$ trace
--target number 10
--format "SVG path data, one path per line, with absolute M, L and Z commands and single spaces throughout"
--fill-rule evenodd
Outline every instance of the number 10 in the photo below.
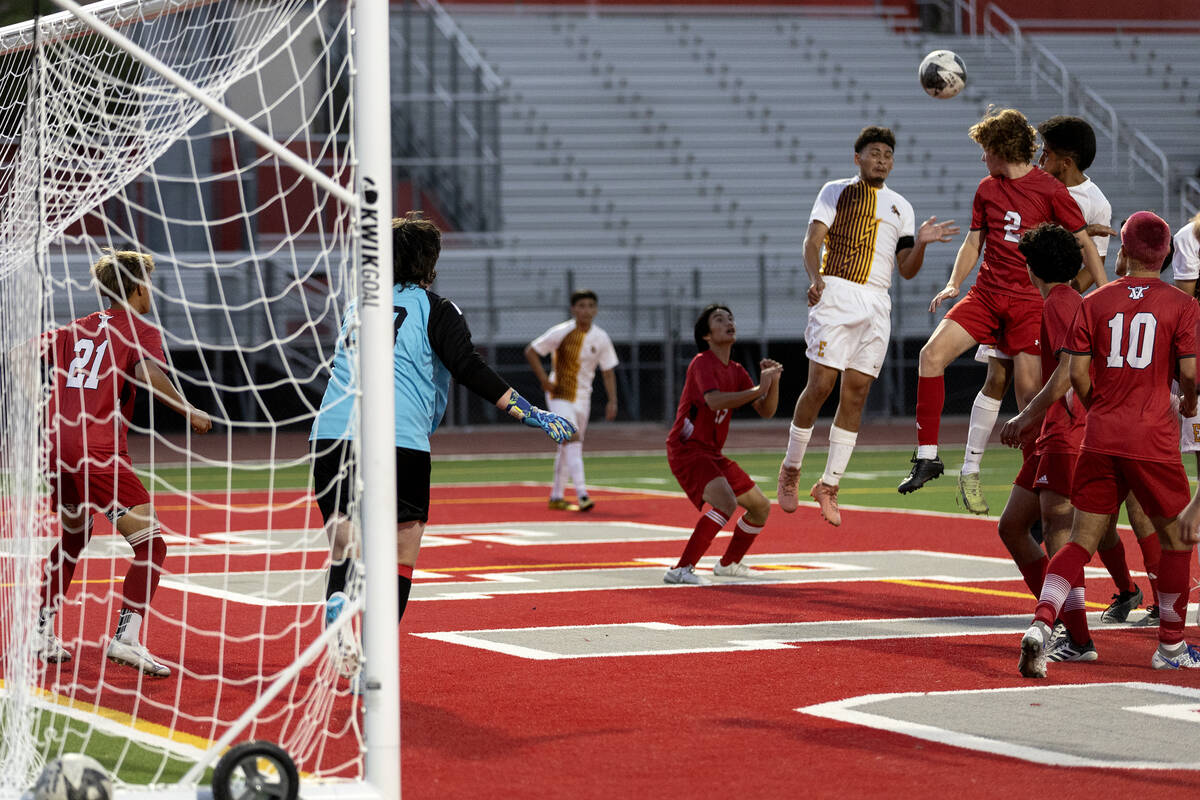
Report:
M 1108 323 L 1111 333 L 1110 345 L 1106 366 L 1112 368 L 1119 368 L 1127 364 L 1134 369 L 1143 369 L 1149 365 L 1152 359 L 1156 327 L 1156 319 L 1151 312 L 1138 312 L 1132 316 L 1129 328 L 1128 347 L 1122 354 L 1122 342 L 1124 326 L 1124 313 L 1117 313 Z

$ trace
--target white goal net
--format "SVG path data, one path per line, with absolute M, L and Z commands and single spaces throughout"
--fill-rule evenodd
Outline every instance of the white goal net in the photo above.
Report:
M 0 30 L 0 426 L 3 479 L 0 501 L 0 638 L 3 696 L 0 718 L 0 797 L 29 786 L 45 760 L 67 752 L 85 752 L 100 761 L 126 790 L 191 784 L 204 773 L 205 754 L 236 726 L 231 741 L 268 740 L 286 749 L 306 780 L 364 780 L 363 697 L 334 672 L 321 644 L 328 546 L 309 488 L 308 431 L 320 402 L 343 313 L 357 286 L 354 9 L 342 0 L 113 0 L 84 7 L 136 48 L 104 37 L 72 8 Z M 167 550 L 162 577 L 142 626 L 141 641 L 171 672 L 159 678 L 107 659 L 134 550 L 102 513 L 115 499 L 88 495 L 94 528 L 52 625 L 71 659 L 45 664 L 38 627 L 46 560 L 62 534 L 47 482 L 46 412 L 54 376 L 46 364 L 45 334 L 106 307 L 88 270 L 111 248 L 153 255 L 148 321 L 161 331 L 166 372 L 189 402 L 209 413 L 215 425 L 202 437 L 138 383 L 128 435 L 129 461 L 151 495 Z

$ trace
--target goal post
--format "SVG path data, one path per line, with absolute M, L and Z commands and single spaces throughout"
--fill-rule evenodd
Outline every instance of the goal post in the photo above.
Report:
M 66 752 L 87 751 L 113 773 L 120 792 L 189 797 L 227 743 L 267 738 L 283 747 L 298 765 L 306 797 L 400 797 L 399 676 L 395 534 L 390 221 L 393 215 L 388 0 L 107 0 L 89 5 L 53 0 L 63 11 L 0 30 L 0 438 L 3 442 L 0 510 L 0 798 L 28 787 L 45 760 Z M 43 335 L 106 307 L 88 270 L 110 250 L 133 250 L 153 256 L 148 321 L 161 331 L 166 371 L 184 396 L 214 419 L 213 431 L 203 436 L 139 386 L 129 425 L 129 463 L 151 494 L 166 555 L 160 586 L 146 610 L 142 641 L 172 672 L 163 679 L 105 659 L 133 551 L 103 515 L 120 504 L 117 497 L 84 496 L 94 527 L 51 624 L 71 660 L 44 664 L 38 625 L 47 557 L 62 535 L 45 476 L 63 469 L 49 454 L 45 421 L 55 371 L 45 366 Z M 357 436 L 350 449 L 361 480 L 352 504 L 363 541 L 365 580 L 349 611 L 361 609 L 364 667 L 360 680 L 339 677 L 326 650 L 339 631 L 351 631 L 352 613 L 324 626 L 324 573 L 329 550 L 309 480 L 310 430 L 343 328 L 357 381 Z

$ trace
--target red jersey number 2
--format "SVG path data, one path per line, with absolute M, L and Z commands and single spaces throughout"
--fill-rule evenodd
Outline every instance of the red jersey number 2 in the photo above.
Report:
M 1004 237 L 1006 241 L 1020 242 L 1021 217 L 1019 213 L 1015 211 L 1008 211 L 1005 215 Z
M 81 339 L 76 342 L 74 350 L 76 354 L 70 365 L 66 380 L 66 386 L 72 388 L 94 389 L 98 387 L 100 372 L 100 366 L 109 344 L 107 339 L 101 342 L 98 348 L 92 340 Z
M 1144 369 L 1149 365 L 1152 359 L 1156 329 L 1156 319 L 1151 312 L 1138 312 L 1131 317 L 1126 338 L 1125 334 L 1125 313 L 1118 313 L 1108 321 L 1111 337 L 1106 366 L 1112 368 L 1120 368 L 1126 365 L 1136 369 Z

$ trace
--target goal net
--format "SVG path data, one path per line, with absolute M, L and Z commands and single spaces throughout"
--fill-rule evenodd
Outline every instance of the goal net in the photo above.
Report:
M 102 762 L 123 789 L 194 786 L 226 744 L 268 739 L 288 752 L 306 781 L 364 781 L 363 695 L 333 668 L 325 649 L 324 584 L 329 547 L 310 491 L 308 434 L 325 386 L 342 317 L 357 292 L 358 225 L 354 26 L 360 10 L 341 0 L 109 0 L 79 9 L 62 0 L 63 11 L 0 30 L 0 427 L 3 479 L 0 500 L 0 637 L 3 703 L 0 707 L 0 797 L 30 786 L 46 759 L 82 751 Z M 214 429 L 201 437 L 177 413 L 137 390 L 128 435 L 129 461 L 152 496 L 166 551 L 164 570 L 141 629 L 141 641 L 171 672 L 160 678 L 106 659 L 134 550 L 103 514 L 115 498 L 87 495 L 93 531 L 52 625 L 71 660 L 44 663 L 38 626 L 46 559 L 62 533 L 48 485 L 46 414 L 54 374 L 46 366 L 42 335 L 106 307 L 88 270 L 109 248 L 153 255 L 148 321 L 161 330 L 166 371 L 189 402 L 211 414 Z

